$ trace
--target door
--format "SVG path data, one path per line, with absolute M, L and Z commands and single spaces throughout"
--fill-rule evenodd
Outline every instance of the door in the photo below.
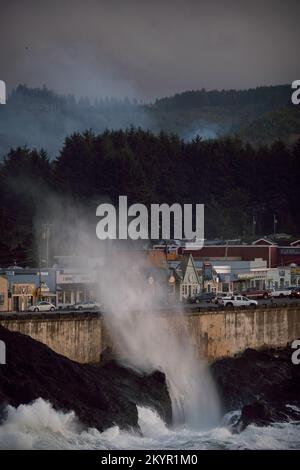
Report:
M 242 297 L 243 302 L 242 303 L 243 306 L 249 306 L 249 301 L 246 297 Z
M 13 296 L 13 310 L 15 311 L 19 311 L 19 296 Z

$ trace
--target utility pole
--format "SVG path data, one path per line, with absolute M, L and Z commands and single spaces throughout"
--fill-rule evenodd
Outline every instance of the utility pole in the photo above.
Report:
M 225 256 L 225 258 L 227 261 L 228 251 L 229 240 L 226 240 Z
M 166 264 L 168 264 L 168 240 L 165 240 L 165 252 Z
M 43 223 L 41 227 L 41 238 L 39 246 L 39 281 L 38 296 L 38 300 L 41 301 L 42 273 L 41 273 L 43 265 L 47 267 L 49 266 L 49 240 L 52 224 L 44 223 Z
M 39 251 L 39 280 L 38 297 L 38 301 L 41 301 L 41 274 L 42 254 L 41 256 L 42 250 L 40 246 Z
M 256 217 L 257 216 L 253 215 L 252 222 L 252 233 L 254 237 L 256 233 L 256 226 L 257 220 L 256 222 Z
M 49 239 L 52 226 L 52 224 L 44 223 L 46 224 L 42 224 L 42 240 L 44 240 L 45 246 L 45 261 L 46 267 L 49 267 Z
M 274 237 L 276 236 L 277 222 L 278 222 L 275 214 L 273 214 L 273 231 Z

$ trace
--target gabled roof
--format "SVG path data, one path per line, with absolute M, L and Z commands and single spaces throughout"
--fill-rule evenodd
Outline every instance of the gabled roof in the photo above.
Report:
M 178 280 L 183 281 L 185 277 L 188 267 L 191 266 L 193 268 L 197 282 L 200 282 L 196 267 L 193 258 L 194 257 L 190 254 L 185 254 L 180 261 L 174 262 L 169 262 L 170 271 L 171 269 Z
M 187 268 L 191 265 L 194 271 L 196 278 L 196 279 L 199 284 L 199 278 L 194 262 L 193 257 L 190 253 L 189 255 L 184 255 L 183 258 L 181 267 L 182 271 L 182 279 L 184 279 L 186 274 Z
M 292 246 L 300 246 L 300 239 L 299 239 L 297 240 L 296 240 L 289 244 Z
M 267 238 L 261 238 L 252 242 L 252 245 L 266 245 L 264 244 L 271 245 L 278 245 L 275 242 Z

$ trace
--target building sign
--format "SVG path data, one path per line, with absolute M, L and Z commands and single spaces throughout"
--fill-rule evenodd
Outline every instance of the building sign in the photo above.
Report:
M 238 274 L 237 276 L 239 280 L 244 280 L 253 279 L 257 276 L 254 274 L 248 273 L 244 273 L 242 274 Z
M 267 275 L 267 272 L 265 271 L 260 271 L 258 272 L 254 272 L 253 275 L 255 279 L 260 280 L 265 280 Z
M 12 288 L 13 295 L 32 295 L 34 294 L 35 286 L 34 284 L 14 284 Z
M 60 284 L 78 284 L 95 283 L 96 281 L 96 276 L 95 272 L 90 274 L 57 274 L 57 283 Z
M 281 248 L 280 251 L 280 255 L 300 255 L 300 248 Z
M 264 280 L 266 277 L 266 271 L 254 271 L 250 273 L 238 273 L 237 276 L 239 280 L 250 280 L 248 279 Z

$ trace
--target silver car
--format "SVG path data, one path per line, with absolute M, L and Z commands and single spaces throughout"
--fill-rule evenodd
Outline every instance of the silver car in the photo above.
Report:
M 100 304 L 97 303 L 93 301 L 84 301 L 86 302 L 78 303 L 74 304 L 73 308 L 76 310 L 80 310 L 87 309 L 91 310 L 98 309 L 100 308 Z
M 31 311 L 37 312 L 40 311 L 55 311 L 56 309 L 56 307 L 51 303 L 47 301 L 41 301 L 34 305 L 30 306 L 28 310 Z

